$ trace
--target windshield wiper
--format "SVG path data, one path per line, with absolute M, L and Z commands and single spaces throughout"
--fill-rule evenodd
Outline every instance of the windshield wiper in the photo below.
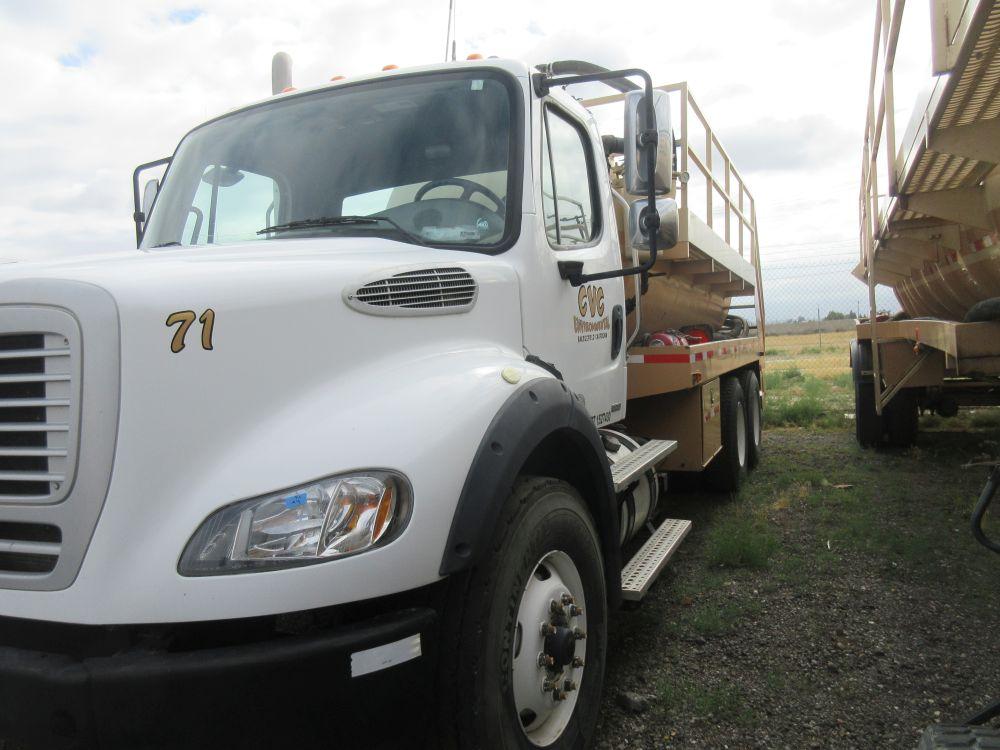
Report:
M 266 227 L 258 231 L 258 235 L 276 232 L 328 227 L 359 225 L 373 225 L 383 222 L 388 224 L 414 244 L 427 245 L 422 238 L 405 229 L 394 220 L 384 216 L 359 216 L 349 215 L 334 217 L 322 217 L 298 220 Z
M 182 246 L 182 243 L 178 241 L 169 241 L 171 242 L 166 242 L 158 244 L 152 246 L 153 249 L 166 247 L 177 246 Z

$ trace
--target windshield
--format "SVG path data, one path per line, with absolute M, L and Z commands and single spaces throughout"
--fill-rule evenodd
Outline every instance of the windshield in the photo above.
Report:
M 506 200 L 515 187 L 509 163 L 514 147 L 512 117 L 514 84 L 504 74 L 476 71 L 465 74 L 445 73 L 389 79 L 279 100 L 215 120 L 189 134 L 181 143 L 170 166 L 144 234 L 142 247 L 217 244 L 335 234 L 372 234 L 414 243 L 487 249 L 504 243 L 514 222 Z M 342 220 L 360 216 L 381 218 L 369 221 Z

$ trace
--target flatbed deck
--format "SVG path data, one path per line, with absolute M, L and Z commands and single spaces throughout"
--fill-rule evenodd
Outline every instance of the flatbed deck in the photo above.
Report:
M 628 351 L 628 399 L 632 399 L 685 390 L 701 383 L 705 383 L 726 373 L 756 362 L 763 356 L 755 336 L 685 346 L 634 347 Z

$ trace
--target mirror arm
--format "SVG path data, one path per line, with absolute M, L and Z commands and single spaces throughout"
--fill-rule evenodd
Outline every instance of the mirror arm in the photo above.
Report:
M 173 157 L 167 157 L 150 162 L 138 165 L 133 172 L 133 192 L 134 208 L 133 219 L 135 223 L 137 249 L 141 244 L 142 238 L 144 231 L 144 224 L 146 220 L 145 214 L 142 210 L 139 183 L 139 177 L 142 172 L 148 169 L 164 165 L 168 165 L 171 161 Z
M 657 231 L 659 227 L 659 217 L 656 207 L 655 171 L 658 134 L 656 128 L 652 81 L 648 72 L 640 69 L 623 69 L 580 75 L 550 76 L 538 73 L 533 76 L 534 90 L 539 97 L 547 95 L 552 87 L 593 82 L 604 82 L 632 77 L 641 77 L 643 84 L 647 128 L 639 132 L 639 146 L 644 149 L 647 166 L 647 206 L 643 213 L 643 225 L 649 233 L 650 255 L 646 262 L 629 268 L 588 274 L 583 273 L 583 263 L 579 261 L 559 261 L 557 265 L 561 278 L 569 281 L 575 288 L 586 282 L 635 275 L 642 275 L 642 288 L 646 289 L 648 282 L 648 273 L 657 260 Z

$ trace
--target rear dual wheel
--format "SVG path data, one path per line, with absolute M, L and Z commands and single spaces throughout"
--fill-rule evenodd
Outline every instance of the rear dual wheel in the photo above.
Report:
M 705 478 L 709 488 L 719 492 L 736 492 L 747 475 L 751 440 L 748 428 L 749 423 L 743 388 L 738 377 L 733 374 L 720 378 L 720 412 L 722 445 L 721 449 L 706 469 Z
M 466 749 L 533 749 L 582 750 L 592 742 L 599 709 L 606 653 L 607 597 L 599 537 L 584 501 L 573 487 L 559 480 L 533 477 L 517 481 L 488 546 L 476 567 L 453 582 L 445 617 L 440 679 L 441 733 L 446 747 Z
M 746 370 L 740 374 L 740 383 L 743 390 L 746 412 L 747 442 L 747 460 L 748 468 L 752 470 L 760 463 L 762 448 L 763 399 L 758 376 L 754 370 Z

